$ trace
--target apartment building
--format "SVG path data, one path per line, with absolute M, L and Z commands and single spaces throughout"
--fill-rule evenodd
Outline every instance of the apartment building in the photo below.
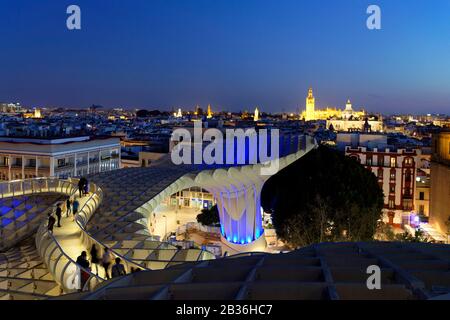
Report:
M 433 136 L 431 170 L 430 206 L 430 224 L 441 233 L 448 236 L 450 233 L 450 131 L 442 132 Z
M 113 170 L 120 168 L 120 139 L 112 137 L 98 137 L 80 136 L 78 137 L 50 138 L 38 138 L 0 137 L 0 180 L 11 180 L 50 176 L 64 178 L 81 176 L 89 174 Z
M 428 196 L 427 192 L 429 184 L 426 172 L 426 162 L 422 161 L 428 157 L 422 154 L 422 150 L 418 148 L 399 148 L 388 144 L 386 135 L 378 134 L 370 134 L 348 133 L 338 137 L 338 147 L 344 147 L 344 151 L 346 155 L 354 158 L 372 172 L 377 177 L 378 182 L 384 193 L 384 213 L 383 220 L 392 225 L 399 227 L 403 225 L 411 223 L 410 219 L 415 218 L 419 208 L 423 211 L 424 216 L 428 211 Z M 427 183 L 418 182 L 418 172 L 421 172 L 421 179 Z M 415 202 L 418 197 L 419 203 Z

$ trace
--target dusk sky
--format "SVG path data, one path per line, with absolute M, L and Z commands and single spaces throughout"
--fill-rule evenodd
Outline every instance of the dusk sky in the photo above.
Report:
M 104 106 L 169 110 L 178 106 L 191 109 L 198 104 L 205 108 L 210 102 L 214 110 L 253 110 L 256 105 L 264 112 L 293 112 L 304 107 L 308 86 L 314 87 L 317 107 L 334 106 L 343 107 L 347 98 L 351 98 L 355 108 L 363 107 L 372 112 L 397 113 L 450 113 L 450 1 L 446 0 L 313 0 L 70 0 L 0 0 L 0 102 L 19 102 L 28 107 L 38 106 L 85 107 L 95 104 Z M 71 31 L 66 28 L 66 8 L 71 4 L 80 5 L 82 14 L 82 30 Z M 382 30 L 368 30 L 366 26 L 366 10 L 369 4 L 378 4 L 382 11 Z

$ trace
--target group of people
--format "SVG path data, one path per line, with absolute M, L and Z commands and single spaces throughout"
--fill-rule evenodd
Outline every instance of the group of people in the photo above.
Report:
M 112 265 L 111 270 L 111 275 L 110 277 L 109 268 L 111 264 L 113 256 L 107 247 L 104 248 L 104 253 L 100 258 L 97 247 L 94 243 L 90 250 L 91 261 L 88 260 L 86 251 L 82 251 L 80 256 L 77 257 L 76 263 L 81 267 L 82 267 L 81 272 L 81 288 L 83 288 L 86 282 L 89 278 L 89 273 L 87 270 L 91 271 L 91 265 L 95 266 L 96 270 L 96 274 L 98 275 L 98 267 L 100 263 L 104 269 L 106 279 L 109 279 L 125 275 L 126 271 L 124 266 L 121 262 L 120 258 L 115 258 L 115 264 Z
M 48 224 L 47 224 L 49 232 L 53 232 L 55 222 L 57 227 L 61 227 L 62 210 L 61 205 L 63 203 L 58 203 L 55 212 L 50 212 L 48 215 Z M 73 216 L 73 222 L 78 211 L 79 207 L 79 203 L 77 199 L 68 198 L 65 203 L 66 211 L 66 215 L 68 219 L 72 213 Z M 85 177 L 81 177 L 78 183 L 79 197 L 81 197 L 89 193 L 89 185 L 88 181 Z M 52 215 L 55 214 L 56 218 Z
M 84 286 L 89 278 L 92 264 L 95 267 L 97 276 L 99 271 L 99 265 L 101 264 L 104 269 L 106 279 L 122 276 L 126 274 L 125 268 L 118 257 L 114 259 L 115 263 L 111 268 L 111 277 L 109 271 L 113 258 L 111 253 L 106 246 L 103 254 L 100 258 L 96 245 L 94 243 L 90 250 L 90 261 L 88 260 L 86 251 L 82 251 L 80 255 L 77 258 L 76 262 L 80 269 L 81 286 L 80 291 Z M 49 232 L 53 233 L 54 226 L 61 227 L 61 220 L 63 211 L 62 206 L 63 203 L 58 203 L 54 212 L 50 212 L 48 216 L 48 222 L 47 227 Z M 72 214 L 74 220 L 79 208 L 79 200 L 68 198 L 65 203 L 66 215 L 68 219 Z M 89 193 L 89 184 L 87 178 L 81 177 L 78 183 L 79 198 Z M 131 268 L 131 272 L 135 272 L 140 271 L 140 268 Z
M 48 222 L 47 227 L 49 232 L 53 232 L 53 229 L 55 225 L 55 222 L 57 227 L 61 227 L 62 210 L 62 203 L 58 203 L 54 212 L 50 212 L 48 215 Z M 65 203 L 66 211 L 66 215 L 68 219 L 72 213 L 74 220 L 78 211 L 79 205 L 79 203 L 77 199 L 73 200 L 70 198 L 68 198 Z M 54 216 L 55 214 L 56 218 Z
M 89 194 L 89 184 L 88 180 L 84 177 L 81 177 L 78 182 L 78 185 L 79 197 L 81 197 L 85 195 Z

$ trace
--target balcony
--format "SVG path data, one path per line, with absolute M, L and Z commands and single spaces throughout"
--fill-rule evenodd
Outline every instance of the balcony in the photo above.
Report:
M 68 164 L 60 165 L 56 166 L 55 169 L 56 170 L 61 170 L 74 168 L 74 164 L 72 163 L 66 163 Z

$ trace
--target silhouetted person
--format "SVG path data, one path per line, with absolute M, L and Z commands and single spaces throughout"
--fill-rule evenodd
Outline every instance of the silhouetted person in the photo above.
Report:
M 87 255 L 86 251 L 82 251 L 81 255 L 77 257 L 76 263 L 81 267 L 80 272 L 81 282 L 80 291 L 82 290 L 90 275 L 88 271 L 86 270 L 90 270 L 90 265 L 88 260 L 87 259 Z M 85 268 L 83 269 L 81 269 L 81 268 Z
M 56 221 L 56 220 L 50 212 L 48 215 L 48 223 L 47 227 L 49 232 L 53 233 L 53 228 Z
M 81 177 L 78 183 L 79 197 L 82 197 L 83 195 L 84 190 L 86 181 L 87 180 L 83 177 Z
M 117 257 L 115 260 L 115 264 L 113 265 L 111 273 L 113 278 L 125 275 L 126 273 L 124 265 L 120 263 L 121 261 L 121 259 Z
M 69 217 L 72 209 L 72 203 L 70 198 L 69 197 L 66 201 L 66 216 Z
M 96 273 L 98 276 L 98 265 L 100 262 L 100 260 L 98 256 L 98 252 L 95 244 L 93 244 L 90 251 L 91 258 L 91 262 L 96 268 Z
M 84 194 L 87 195 L 89 194 L 89 184 L 87 180 L 85 180 L 84 189 Z
M 73 213 L 74 219 L 77 213 L 79 208 L 79 204 L 78 200 L 75 199 L 72 205 L 72 206 Z
M 105 271 L 105 273 L 106 279 L 110 279 L 110 277 L 108 271 L 110 265 L 112 260 L 112 256 L 108 248 L 106 246 L 104 249 L 104 253 L 102 257 L 102 265 Z
M 56 210 L 57 223 L 57 227 L 61 227 L 61 223 L 60 225 L 62 213 L 61 204 L 58 204 Z

